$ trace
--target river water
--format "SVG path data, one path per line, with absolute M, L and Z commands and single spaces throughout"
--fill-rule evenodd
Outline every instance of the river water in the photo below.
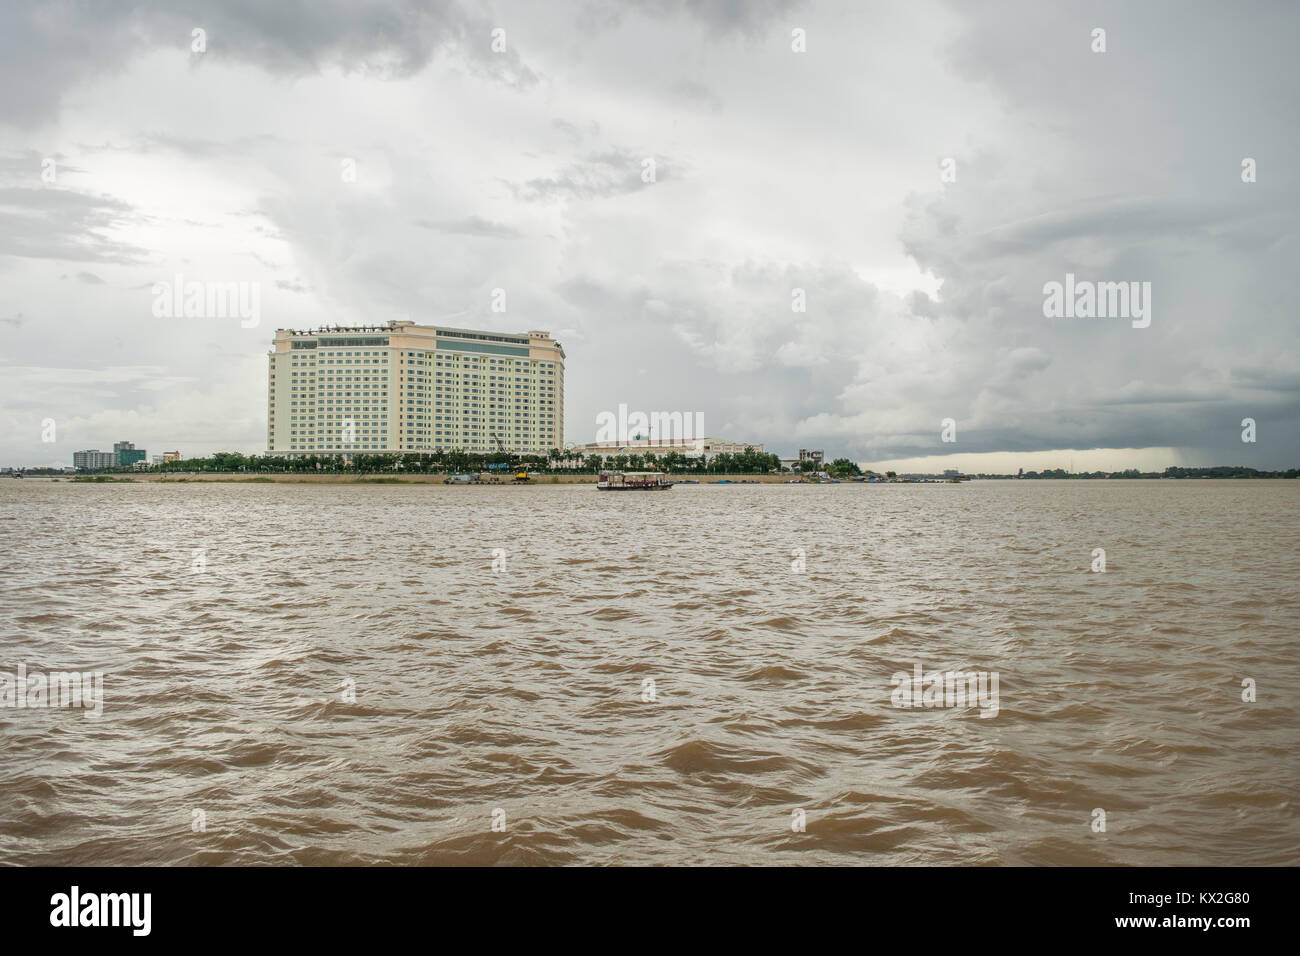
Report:
M 0 680 L 13 704 L 0 708 L 0 861 L 10 864 L 1300 864 L 1300 653 L 1300 481 L 1061 481 L 872 486 L 697 485 L 651 494 L 604 494 L 589 486 L 490 487 L 276 484 L 85 484 L 28 479 L 0 481 Z M 986 706 L 895 706 L 917 669 L 983 673 Z M 18 666 L 32 675 L 102 673 L 102 713 L 19 694 Z

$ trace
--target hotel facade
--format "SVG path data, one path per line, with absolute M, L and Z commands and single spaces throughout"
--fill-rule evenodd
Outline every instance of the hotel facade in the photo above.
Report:
M 268 453 L 287 456 L 410 453 L 457 450 L 479 454 L 497 452 L 497 440 L 509 452 L 539 454 L 563 446 L 564 351 L 548 332 L 537 331 L 515 334 L 417 325 L 409 321 L 393 321 L 383 325 L 309 330 L 277 330 L 268 359 Z

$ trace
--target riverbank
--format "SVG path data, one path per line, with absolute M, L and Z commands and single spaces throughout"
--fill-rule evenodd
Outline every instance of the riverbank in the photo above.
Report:
M 319 474 L 278 473 L 274 474 L 218 473 L 146 473 L 136 475 L 86 476 L 64 479 L 81 483 L 96 483 L 95 479 L 103 478 L 104 482 L 206 483 L 345 484 L 444 484 L 445 474 L 412 474 L 400 475 L 380 474 L 362 475 L 342 473 Z M 675 483 L 684 481 L 711 484 L 724 480 L 730 483 L 750 483 L 781 484 L 791 479 L 789 475 L 706 475 L 702 476 L 669 476 Z M 597 476 L 593 474 L 537 474 L 526 483 L 503 479 L 499 486 L 520 487 L 561 484 L 596 484 Z M 478 487 L 496 487 L 498 483 L 484 482 Z

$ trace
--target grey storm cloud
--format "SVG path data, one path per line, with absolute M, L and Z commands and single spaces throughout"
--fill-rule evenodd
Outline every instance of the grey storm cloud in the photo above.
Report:
M 566 437 L 589 441 L 597 413 L 618 405 L 703 411 L 710 431 L 784 452 L 810 446 L 866 461 L 944 453 L 1174 447 L 1213 463 L 1295 466 L 1300 443 L 1300 331 L 1289 281 L 1300 255 L 1300 129 L 1292 118 L 1300 84 L 1292 48 L 1300 13 L 1293 4 L 954 2 L 921 0 L 880 11 L 849 0 L 575 0 L 553 4 L 330 0 L 88 3 L 53 0 L 0 7 L 0 306 L 7 377 L 31 387 L 21 406 L 0 400 L 5 455 L 41 460 L 31 417 L 43 408 L 68 438 L 94 448 L 126 434 L 175 446 L 194 433 L 252 452 L 264 441 L 264 356 L 271 328 L 410 319 L 507 330 L 566 329 Z M 176 274 L 262 283 L 264 325 L 158 323 L 149 310 L 151 284 Z M 1046 318 L 1043 286 L 1065 279 L 1150 282 L 1152 321 Z M 79 389 L 40 388 L 41 375 L 71 368 Z M 1243 449 L 1239 421 L 1258 420 L 1260 444 Z M 940 420 L 958 421 L 958 448 L 940 444 Z M 190 53 L 191 30 L 206 30 L 207 52 Z M 356 158 L 356 181 L 340 179 L 340 157 Z M 807 30 L 807 53 L 790 49 L 793 28 Z M 1106 29 L 1106 53 L 1091 50 L 1093 29 Z M 60 169 L 56 183 L 40 180 L 46 158 Z M 504 315 L 490 308 L 495 289 L 509 296 Z M 506 51 L 490 48 L 496 28 L 506 30 Z
M 415 224 L 423 228 L 449 234 L 478 236 L 487 238 L 508 239 L 520 238 L 521 234 L 518 230 L 503 224 L 489 221 L 477 216 L 471 216 L 464 219 L 452 221 L 442 221 L 416 220 Z
M 145 261 L 147 250 L 113 238 L 110 233 L 115 226 L 131 218 L 134 212 L 128 204 L 108 196 L 95 196 L 60 187 L 29 187 L 9 186 L 0 188 L 0 210 L 3 214 L 5 227 L 0 232 L 0 256 L 77 261 L 132 263 Z M 38 179 L 37 171 L 33 171 L 27 178 Z
M 195 0 L 143 0 L 97 4 L 57 0 L 20 2 L 0 6 L 0 116 L 13 125 L 35 125 L 55 111 L 66 88 L 119 69 L 132 57 L 155 48 L 171 48 L 181 56 L 191 56 L 192 30 L 203 29 L 207 47 L 202 56 L 250 63 L 276 74 L 295 75 L 314 73 L 330 65 L 360 73 L 400 77 L 420 72 L 437 52 L 454 46 L 482 73 L 509 84 L 526 86 L 536 81 L 536 75 L 510 50 L 494 55 L 488 45 L 492 26 L 473 5 L 444 0 L 397 0 L 357 3 L 346 0 L 223 0 L 218 4 Z
M 651 184 L 643 174 L 646 160 L 653 160 L 655 181 L 668 175 L 668 164 L 660 157 L 638 155 L 629 151 L 610 151 L 586 156 L 579 161 L 568 165 L 554 175 L 534 178 L 510 186 L 515 195 L 524 201 L 549 201 L 568 198 L 586 200 L 620 195 L 646 188 Z
M 735 33 L 752 36 L 765 29 L 772 22 L 799 8 L 803 0 L 629 0 L 623 4 L 615 0 L 608 0 L 604 3 L 592 6 L 599 11 L 593 18 L 596 22 L 607 24 L 619 21 L 623 10 L 632 10 L 641 14 L 658 17 L 688 18 L 702 24 L 713 37 L 724 36 Z

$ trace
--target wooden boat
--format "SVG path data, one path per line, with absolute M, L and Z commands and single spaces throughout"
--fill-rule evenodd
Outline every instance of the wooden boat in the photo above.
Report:
M 596 489 L 609 491 L 628 490 L 646 491 L 671 489 L 674 484 L 658 472 L 635 472 L 601 471 Z

